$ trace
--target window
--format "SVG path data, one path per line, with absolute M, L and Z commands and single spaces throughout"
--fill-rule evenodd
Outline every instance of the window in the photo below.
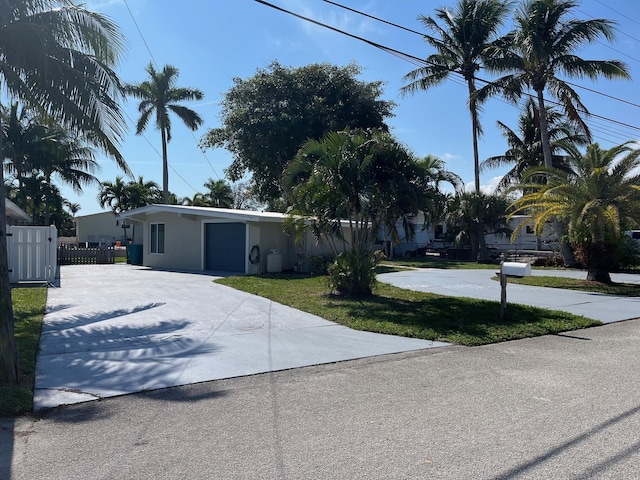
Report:
M 533 226 L 529 225 L 527 225 L 526 228 L 526 233 L 532 235 L 535 233 L 534 230 Z
M 150 254 L 164 254 L 165 252 L 164 245 L 165 235 L 165 225 L 162 223 L 153 223 L 149 226 L 151 227 L 150 234 Z

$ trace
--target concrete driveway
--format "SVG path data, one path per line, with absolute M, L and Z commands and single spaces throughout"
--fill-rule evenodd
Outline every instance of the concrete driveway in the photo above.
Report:
M 124 264 L 101 266 L 62 266 L 59 288 L 49 288 L 47 306 L 37 365 L 34 400 L 34 410 L 142 391 L 367 357 L 447 345 L 442 343 L 356 331 L 262 298 L 213 283 L 215 275 L 161 271 Z
M 625 320 L 640 318 L 640 297 L 620 297 L 609 295 L 513 284 L 508 284 L 507 289 L 507 302 L 563 311 L 608 323 Z M 496 270 L 484 269 L 469 270 L 447 269 L 415 269 L 378 275 L 378 280 L 403 288 L 450 296 L 465 297 L 496 301 L 500 301 L 501 290 L 499 282 L 491 279 L 496 275 Z M 544 276 L 556 276 L 585 279 L 586 272 L 571 270 L 533 270 L 531 275 Z M 640 283 L 640 275 L 628 274 L 612 274 L 613 282 Z

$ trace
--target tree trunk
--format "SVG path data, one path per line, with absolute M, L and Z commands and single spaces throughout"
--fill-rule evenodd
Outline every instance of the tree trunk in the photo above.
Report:
M 162 141 L 163 168 L 163 203 L 168 205 L 169 201 L 168 178 L 168 166 L 167 143 L 167 137 L 165 129 L 161 129 Z
M 8 258 L 6 229 L 7 225 L 3 168 L 0 165 L 0 383 L 14 385 L 18 383 L 18 354 L 14 331 L 14 320 L 10 285 L 9 281 Z M 2 136 L 0 133 L 0 158 L 4 159 L 2 144 Z M 2 122 L 0 118 L 0 132 L 2 129 Z
M 548 131 L 548 124 L 546 112 L 546 108 L 543 94 L 544 88 L 536 89 L 538 102 L 540 131 L 545 167 L 549 168 L 553 168 L 553 160 L 552 153 Z M 565 238 L 566 228 L 559 220 L 554 219 L 554 229 L 558 239 L 560 252 L 563 262 L 566 267 L 575 267 L 576 263 L 571 247 Z
M 608 284 L 612 283 L 611 277 L 609 271 L 597 268 L 589 268 L 587 274 L 587 281 L 591 281 L 603 283 Z

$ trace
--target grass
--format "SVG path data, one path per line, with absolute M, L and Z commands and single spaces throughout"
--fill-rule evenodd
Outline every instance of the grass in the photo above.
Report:
M 608 294 L 617 296 L 636 297 L 640 296 L 640 284 L 614 283 L 608 284 L 564 277 L 540 276 L 529 276 L 521 278 L 513 277 L 508 277 L 508 282 L 516 284 L 574 290 L 596 293 Z M 498 276 L 493 278 L 498 281 Z
M 415 292 L 379 283 L 373 296 L 360 298 L 348 298 L 328 294 L 327 278 L 322 276 L 311 276 L 282 274 L 222 278 L 216 282 L 270 299 L 319 316 L 354 329 L 473 346 L 560 332 L 600 325 L 600 322 L 563 312 L 511 304 L 508 309 L 508 320 L 500 322 L 500 306 L 498 302 L 442 296 L 421 292 Z
M 43 287 L 12 288 L 12 295 L 15 323 L 14 328 L 19 358 L 19 384 L 15 386 L 0 386 L 0 417 L 20 415 L 30 413 L 33 408 L 33 393 L 37 352 L 42 328 L 42 322 L 45 310 L 47 294 L 47 289 Z

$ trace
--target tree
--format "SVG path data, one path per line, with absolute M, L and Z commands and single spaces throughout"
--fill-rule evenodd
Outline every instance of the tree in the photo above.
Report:
M 515 15 L 516 29 L 505 36 L 501 42 L 488 49 L 489 56 L 484 66 L 498 73 L 511 72 L 485 87 L 480 95 L 483 99 L 488 94 L 500 92 L 510 99 L 519 99 L 527 88 L 534 91 L 539 114 L 540 131 L 545 167 L 553 167 L 553 155 L 544 94 L 548 93 L 560 103 L 568 119 L 580 126 L 580 130 L 589 135 L 589 130 L 583 118 L 588 112 L 577 93 L 568 82 L 558 76 L 558 74 L 568 77 L 597 79 L 601 76 L 608 78 L 630 78 L 624 62 L 613 60 L 584 60 L 574 53 L 585 44 L 595 42 L 601 35 L 611 41 L 614 36 L 614 22 L 604 19 L 579 20 L 571 16 L 579 4 L 570 0 L 528 0 L 517 10 Z
M 567 81 L 559 77 L 597 79 L 601 76 L 608 78 L 630 78 L 625 63 L 614 60 L 585 60 L 574 54 L 580 48 L 602 36 L 609 40 L 614 38 L 614 22 L 604 19 L 579 20 L 573 17 L 573 12 L 578 6 L 576 2 L 569 0 L 528 0 L 515 12 L 516 29 L 505 36 L 503 40 L 489 49 L 485 66 L 492 71 L 507 74 L 483 88 L 479 95 L 480 99 L 496 93 L 502 93 L 507 99 L 518 100 L 527 89 L 533 90 L 538 107 L 542 150 L 545 167 L 553 167 L 553 155 L 544 94 L 548 93 L 559 102 L 569 120 L 580 126 L 580 130 L 589 136 L 589 130 L 583 118 L 589 112 L 582 103 L 578 94 Z M 561 240 L 561 254 L 566 265 L 573 265 L 573 254 L 567 243 Z M 558 220 L 554 224 L 559 239 L 564 238 L 564 226 Z
M 481 192 L 464 192 L 451 197 L 450 202 L 447 207 L 446 222 L 450 231 L 457 233 L 456 243 L 470 246 L 470 254 L 472 259 L 478 258 L 482 262 L 488 261 L 488 252 L 483 255 L 481 251 L 485 250 L 485 235 L 490 234 L 507 235 L 511 233 L 508 226 L 506 210 L 509 204 L 505 197 L 496 195 L 488 195 Z
M 91 142 L 111 156 L 128 173 L 128 166 L 117 149 L 126 125 L 118 103 L 121 83 L 113 68 L 118 62 L 124 46 L 123 39 L 116 25 L 103 15 L 91 12 L 66 0 L 3 0 L 0 27 L 0 89 L 8 98 L 18 99 L 58 120 L 72 131 L 86 134 Z M 18 380 L 18 364 L 13 325 L 14 321 L 7 263 L 6 237 L 0 234 L 0 382 L 15 384 Z M 5 197 L 0 193 L 0 226 L 6 225 Z M 0 169 L 0 183 L 4 184 L 4 171 Z M 0 135 L 0 152 L 4 152 Z
M 639 226 L 640 220 L 640 149 L 626 143 L 607 150 L 601 149 L 598 144 L 591 144 L 583 155 L 573 144 L 566 147 L 568 154 L 567 161 L 573 173 L 553 168 L 541 167 L 527 170 L 519 189 L 525 188 L 530 192 L 513 202 L 510 215 L 526 212 L 531 213 L 534 230 L 539 234 L 547 222 L 554 218 L 560 218 L 568 223 L 570 240 L 577 247 L 578 258 L 584 262 L 587 269 L 587 280 L 611 283 L 609 272 L 623 231 L 623 226 Z M 536 183 L 527 182 L 530 179 L 539 178 L 542 173 L 545 181 Z
M 392 115 L 393 102 L 382 100 L 382 82 L 364 82 L 357 79 L 362 69 L 355 63 L 342 67 L 326 64 L 314 64 L 296 68 L 285 67 L 274 61 L 265 69 L 259 69 L 254 76 L 247 79 L 234 78 L 232 88 L 223 96 L 221 117 L 222 127 L 209 130 L 201 141 L 202 148 L 225 148 L 233 154 L 232 164 L 224 171 L 232 183 L 241 180 L 247 171 L 252 172 L 252 187 L 259 200 L 274 206 L 283 195 L 282 182 L 283 173 L 287 166 L 295 157 L 302 144 L 309 139 L 319 140 L 330 131 L 359 128 L 370 128 L 388 130 L 384 120 Z
M 395 224 L 401 217 L 417 213 L 427 201 L 431 188 L 424 171 L 409 152 L 388 133 L 358 129 L 327 133 L 321 140 L 309 140 L 301 147 L 295 160 L 287 168 L 285 182 L 293 201 L 293 208 L 287 225 L 299 241 L 309 228 L 316 240 L 328 242 L 338 259 L 331 272 L 332 286 L 341 293 L 354 294 L 370 294 L 375 280 L 373 269 L 375 261 L 371 250 L 381 226 Z M 349 236 L 342 233 L 343 220 L 349 224 Z
M 468 104 L 472 122 L 475 191 L 480 192 L 480 179 L 478 139 L 482 132 L 479 117 L 479 107 L 476 84 L 476 76 L 486 58 L 487 48 L 495 41 L 498 30 L 502 25 L 508 12 L 508 3 L 500 0 L 459 0 L 452 11 L 445 7 L 436 10 L 435 18 L 422 15 L 417 18 L 431 31 L 437 36 L 425 35 L 424 40 L 435 49 L 436 53 L 429 55 L 425 61 L 426 65 L 410 72 L 404 79 L 410 82 L 400 90 L 405 94 L 425 90 L 440 84 L 454 74 L 462 75 L 467 85 L 468 95 Z
M 231 208 L 233 204 L 233 191 L 229 184 L 222 179 L 214 181 L 210 177 L 204 186 L 208 191 L 206 195 L 212 207 L 223 208 Z
M 482 169 L 511 166 L 510 170 L 504 175 L 497 186 L 497 191 L 504 191 L 514 184 L 519 184 L 525 171 L 530 168 L 544 165 L 538 109 L 535 100 L 530 98 L 524 104 L 518 123 L 518 130 L 514 131 L 502 122 L 498 121 L 497 125 L 501 129 L 509 147 L 507 151 L 502 155 L 490 157 L 480 164 Z M 562 154 L 562 145 L 569 143 L 579 146 L 584 146 L 588 143 L 587 136 L 578 132 L 578 128 L 565 119 L 563 115 L 555 109 L 547 107 L 547 121 L 549 129 L 549 137 L 551 141 L 553 166 L 561 169 L 565 158 Z
M 200 100 L 205 96 L 200 90 L 192 88 L 175 87 L 179 73 L 177 68 L 171 65 L 165 65 L 162 71 L 157 71 L 151 62 L 146 68 L 149 79 L 139 84 L 130 84 L 125 86 L 125 93 L 141 100 L 138 107 L 140 114 L 136 127 L 136 134 L 140 134 L 146 129 L 151 117 L 155 113 L 155 127 L 161 132 L 163 167 L 163 200 L 165 204 L 169 203 L 168 176 L 168 161 L 167 146 L 171 139 L 171 122 L 170 113 L 175 114 L 190 130 L 195 131 L 203 122 L 202 118 L 194 111 L 181 105 L 180 102 L 191 100 Z
M 141 175 L 136 181 L 125 182 L 123 176 L 117 176 L 114 182 L 106 181 L 101 182 L 100 191 L 98 195 L 98 201 L 101 207 L 109 207 L 115 213 L 119 213 L 128 210 L 145 206 L 159 201 L 161 197 L 160 189 L 156 182 L 150 181 L 145 181 Z

